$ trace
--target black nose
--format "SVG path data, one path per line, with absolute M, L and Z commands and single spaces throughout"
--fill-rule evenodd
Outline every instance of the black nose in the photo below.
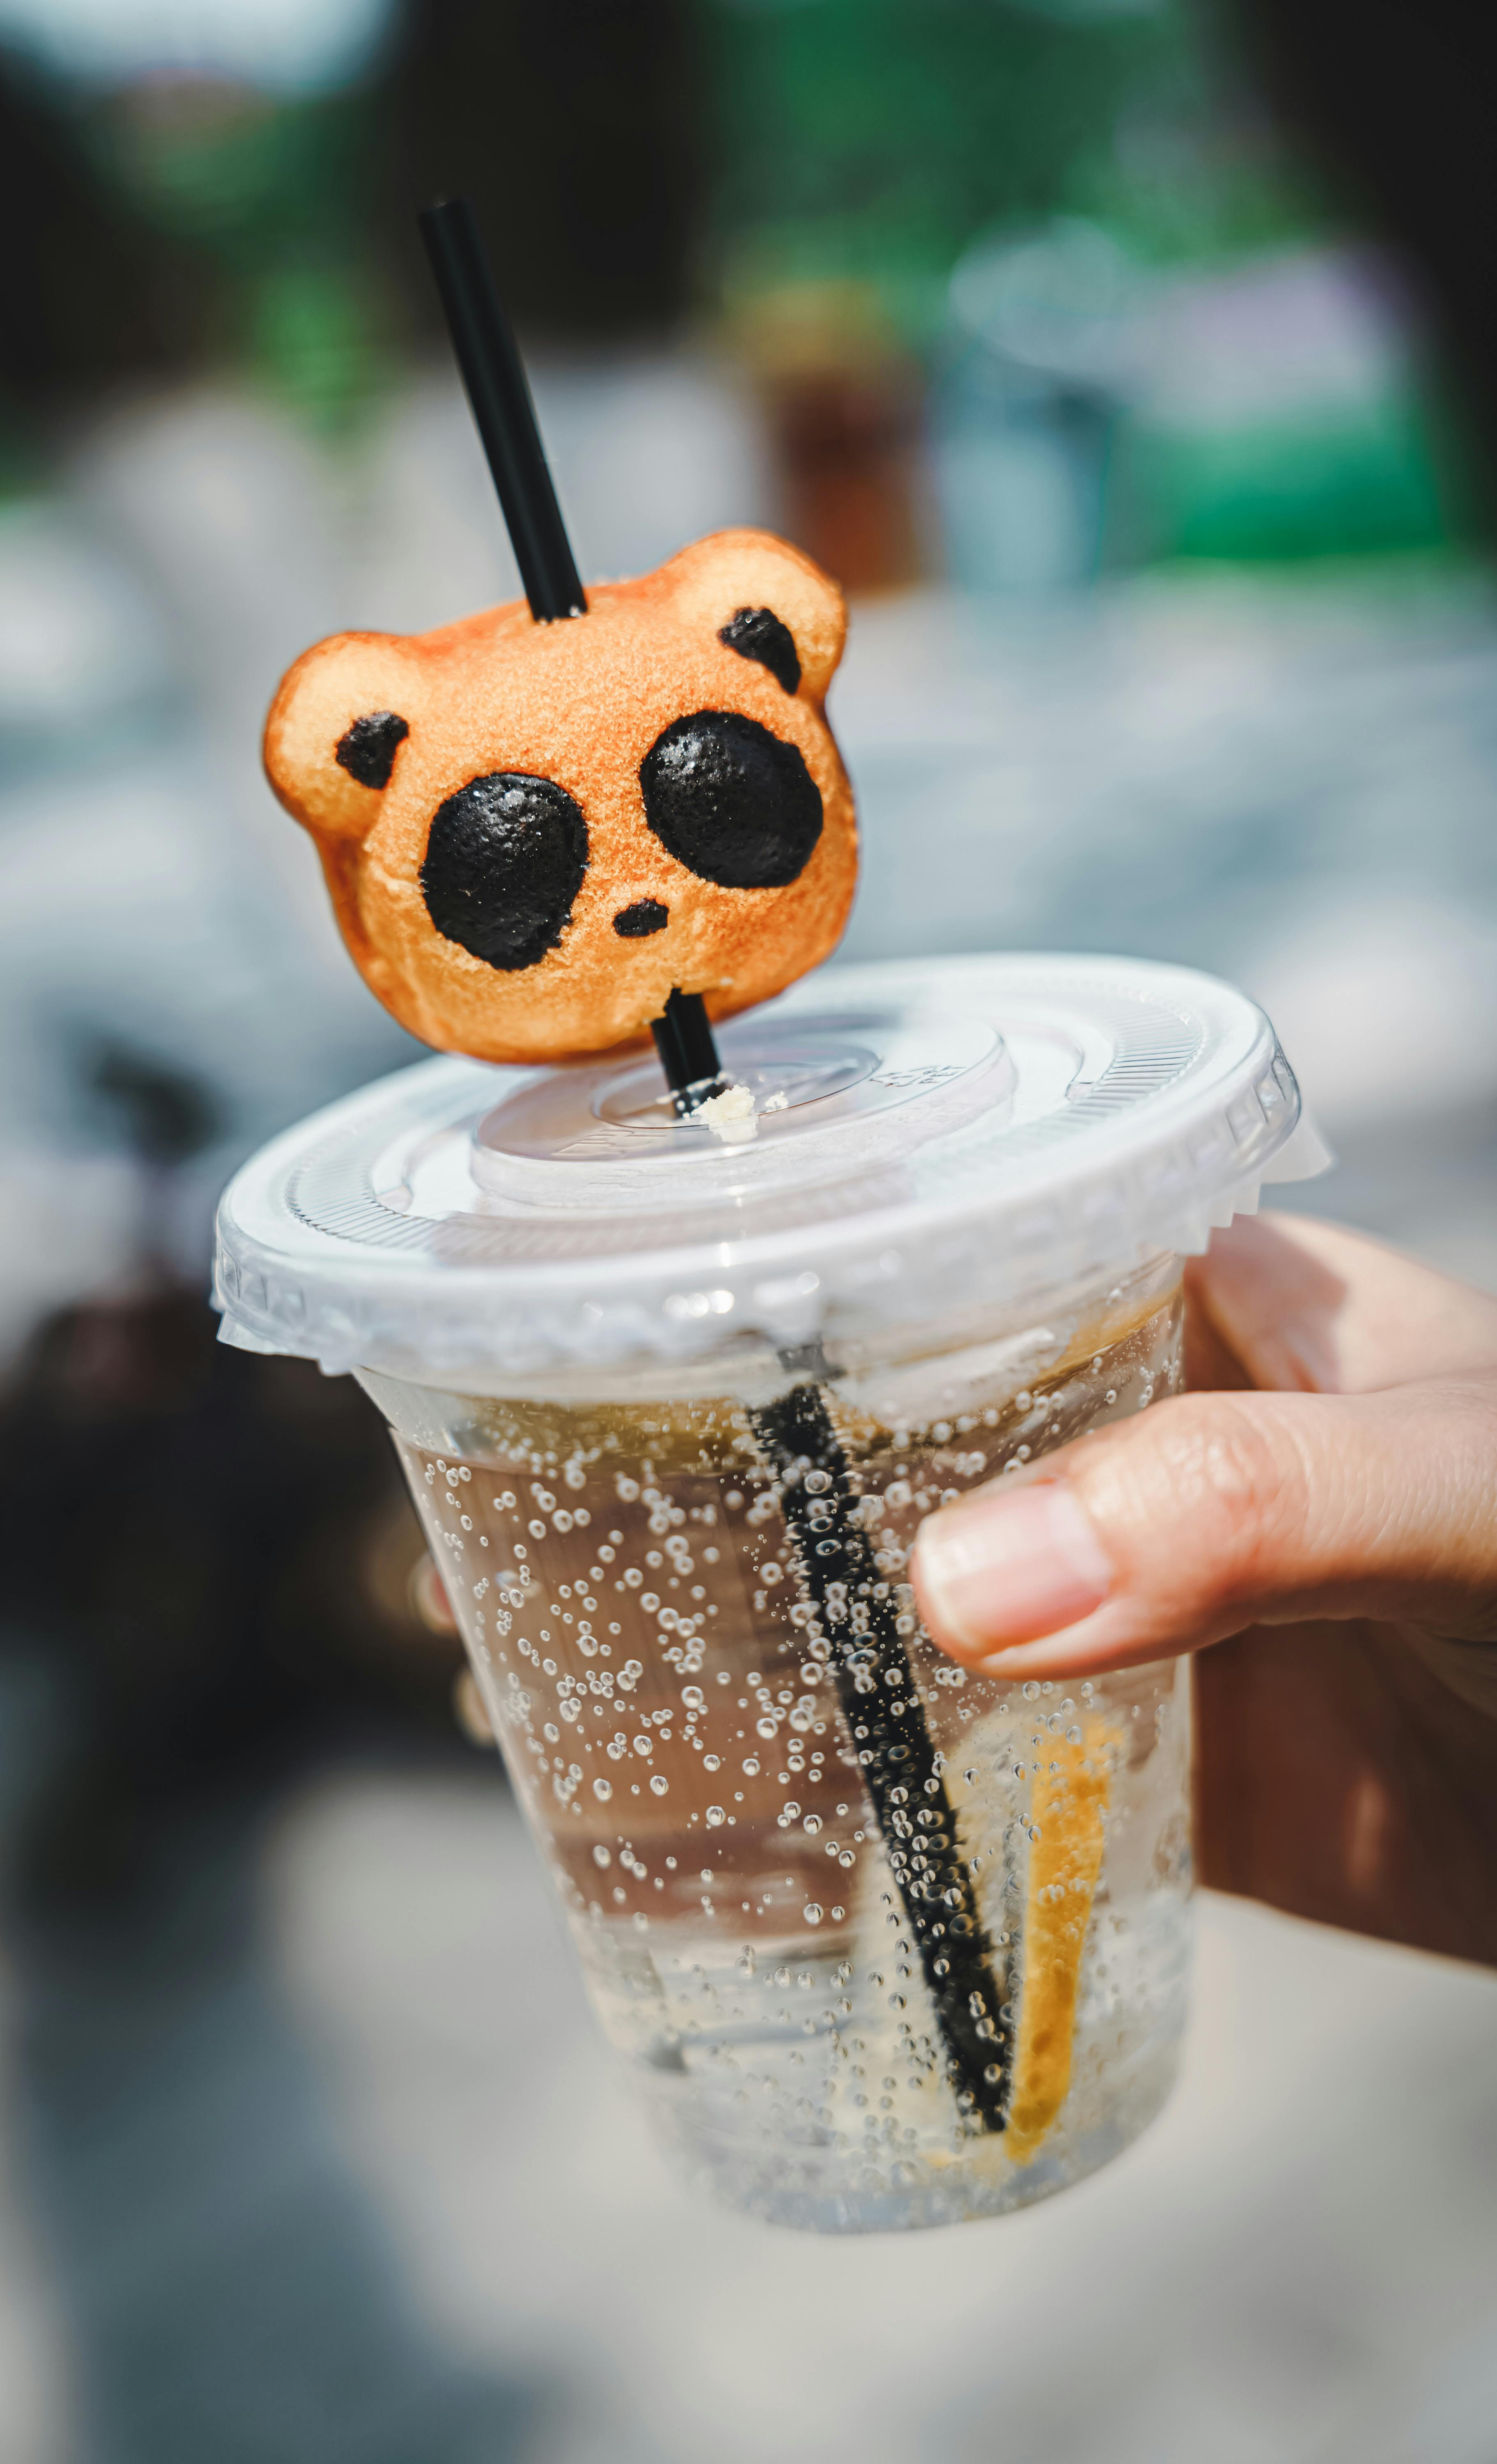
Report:
M 814 849 L 823 826 L 822 798 L 799 750 L 742 714 L 708 711 L 680 718 L 661 733 L 642 763 L 640 774 L 648 823 L 671 854 L 696 875 L 726 887 L 752 889 L 784 886 L 798 878 Z
M 665 905 L 653 899 L 644 899 L 633 903 L 614 915 L 613 929 L 621 937 L 646 937 L 665 928 L 669 920 L 669 910 Z
M 478 778 L 445 801 L 432 820 L 419 882 L 435 931 L 497 970 L 517 971 L 532 966 L 560 941 L 586 869 L 589 845 L 583 814 L 571 796 L 552 781 L 523 774 L 499 773 Z

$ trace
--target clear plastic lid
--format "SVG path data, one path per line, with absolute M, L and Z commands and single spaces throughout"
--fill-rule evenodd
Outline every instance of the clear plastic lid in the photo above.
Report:
M 497 1067 L 449 1057 L 413 1067 L 329 1108 L 263 1149 L 233 1179 L 220 1206 L 214 1287 L 229 1342 L 436 1383 L 470 1377 L 489 1389 L 554 1368 L 686 1359 L 750 1337 L 780 1348 L 878 1334 L 965 1304 L 1001 1304 L 1163 1251 L 1199 1251 L 1213 1226 L 1255 1206 L 1261 1181 L 1318 1170 L 1326 1154 L 1300 1122 L 1300 1093 L 1266 1017 L 1230 986 L 1179 967 L 1119 959 L 1022 955 L 833 969 L 721 1031 L 724 1069 L 755 1097 L 754 1135 L 741 1144 L 674 1116 L 652 1056 L 537 1067 Z

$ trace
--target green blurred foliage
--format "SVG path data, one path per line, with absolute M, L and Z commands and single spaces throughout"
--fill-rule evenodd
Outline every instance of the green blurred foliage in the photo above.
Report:
M 312 225 L 322 232 L 356 226 L 368 192 L 366 96 L 347 93 L 305 100 L 274 100 L 236 87 L 186 86 L 145 91 L 106 114 L 96 136 L 140 208 L 168 231 L 197 239 L 230 262 L 254 265 L 278 245 L 298 240 Z
M 1154 517 L 1156 554 L 1160 560 L 1288 565 L 1331 558 L 1423 556 L 1450 545 L 1454 527 L 1450 479 L 1428 411 L 1406 393 L 1332 416 L 1289 418 L 1190 436 L 1136 435 L 1131 445 L 1132 476 L 1148 496 Z
M 317 425 L 339 428 L 375 392 L 393 364 L 400 319 L 368 238 L 376 197 L 380 95 L 368 88 L 302 99 L 271 99 L 236 88 L 188 85 L 107 99 L 89 118 L 89 143 L 100 166 L 135 213 L 170 244 L 193 252 L 203 268 L 212 306 L 203 343 L 205 357 L 255 371 Z
M 1269 121 L 1239 55 L 1241 0 L 401 0 L 381 59 L 345 90 L 293 99 L 211 80 L 156 78 L 102 95 L 0 65 L 0 194 L 10 181 L 12 310 L 0 337 L 0 487 L 27 482 L 55 409 L 135 383 L 192 373 L 249 375 L 332 436 L 355 425 L 416 351 L 442 347 L 413 211 L 443 188 L 473 193 L 523 333 L 568 345 L 630 344 L 693 318 L 727 316 L 753 350 L 756 314 L 846 323 L 845 347 L 902 345 L 938 371 L 951 358 L 947 278 L 974 239 L 1081 215 L 1147 263 L 1206 265 L 1335 233 L 1343 218 Z M 1323 429 L 1306 421 L 1219 437 L 1135 437 L 1134 462 L 1157 554 L 1286 558 L 1431 541 L 1449 528 L 1425 407 L 1401 397 Z
M 1106 143 L 1090 148 L 1074 165 L 1068 195 L 1074 209 L 1111 230 L 1139 259 L 1157 264 L 1206 264 L 1333 234 L 1344 219 L 1307 163 L 1284 143 L 1243 77 L 1230 31 L 1215 18 L 1176 9 L 1171 15 L 1178 42 L 1152 77 L 1140 78 L 1124 97 Z
M 75 383 L 97 362 L 99 381 L 165 363 L 247 367 L 332 428 L 354 416 L 416 340 L 435 340 L 411 215 L 429 192 L 461 186 L 474 194 L 521 325 L 572 341 L 626 337 L 800 282 L 861 284 L 906 341 L 925 347 L 937 332 L 950 266 L 978 232 L 1068 211 L 1092 215 L 1145 256 L 1202 256 L 1307 230 L 1317 209 L 1285 165 L 1240 76 L 1214 0 L 1165 0 L 1126 12 L 1058 13 L 1005 0 L 405 0 L 383 56 L 357 84 L 326 95 L 280 99 L 218 82 L 160 79 L 103 96 L 30 78 L 29 120 L 58 165 L 71 155 L 89 196 L 70 256 L 116 255 L 130 235 L 129 316 L 65 335 L 69 285 L 47 272 L 55 337 L 43 347 Z
M 56 417 L 127 390 L 190 376 L 247 374 L 289 399 L 315 425 L 337 429 L 360 412 L 397 367 L 408 320 L 377 238 L 387 96 L 381 82 L 321 97 L 285 99 L 206 78 L 154 78 L 116 91 L 76 86 L 0 55 L 0 199 L 13 241 L 8 265 L 7 318 L 0 321 L 0 478 L 33 476 Z
M 729 300 L 799 281 L 857 280 L 874 288 L 910 341 L 922 341 L 937 317 L 943 281 L 960 250 L 981 230 L 1068 212 L 1091 213 L 1145 256 L 1201 257 L 1310 229 L 1319 210 L 1245 99 L 1231 47 L 1215 16 L 1174 5 L 1077 18 L 990 0 L 704 0 L 715 108 L 721 133 L 713 235 L 715 273 Z

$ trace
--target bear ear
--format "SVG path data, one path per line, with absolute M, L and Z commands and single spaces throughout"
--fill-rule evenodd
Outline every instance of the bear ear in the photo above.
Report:
M 713 535 L 683 551 L 661 569 L 661 579 L 671 584 L 676 612 L 715 634 L 732 649 L 764 667 L 785 689 L 820 704 L 840 660 L 846 639 L 847 611 L 841 591 L 828 576 L 801 552 L 768 532 L 741 529 Z
M 279 801 L 297 820 L 315 831 L 361 839 L 378 819 L 384 795 L 411 727 L 418 676 L 407 644 L 398 636 L 346 633 L 321 642 L 304 654 L 284 677 L 268 715 L 263 743 L 264 769 Z

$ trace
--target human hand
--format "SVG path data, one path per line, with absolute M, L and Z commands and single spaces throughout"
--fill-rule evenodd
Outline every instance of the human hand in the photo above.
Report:
M 1006 1678 L 1072 1680 L 1212 1645 L 1198 1662 L 1198 1849 L 1202 1881 L 1327 1922 L 1497 1965 L 1497 1301 L 1353 1233 L 1301 1218 L 1239 1220 L 1187 1273 L 1187 1394 L 1071 1445 L 926 1520 L 912 1563 L 916 1595 L 931 1637 L 959 1661 Z

